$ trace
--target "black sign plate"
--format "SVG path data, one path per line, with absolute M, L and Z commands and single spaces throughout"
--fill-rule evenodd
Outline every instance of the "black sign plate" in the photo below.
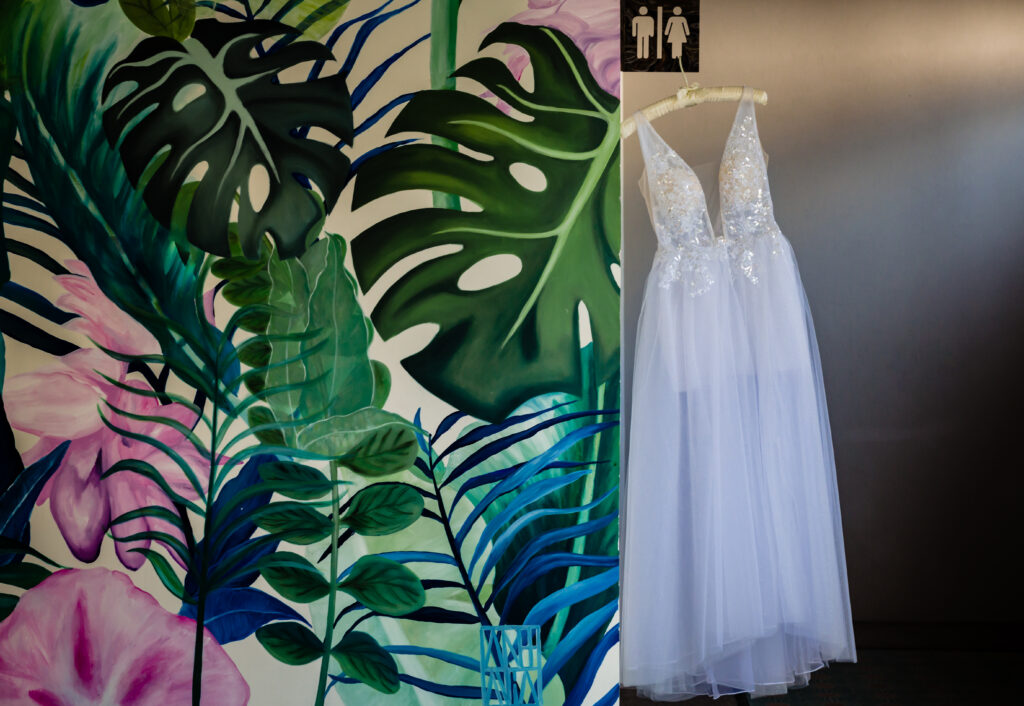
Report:
M 700 0 L 621 0 L 622 29 L 621 34 L 621 52 L 622 72 L 697 72 L 699 66 Z

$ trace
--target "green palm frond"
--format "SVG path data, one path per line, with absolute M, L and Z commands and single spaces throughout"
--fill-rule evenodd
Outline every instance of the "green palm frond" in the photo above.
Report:
M 90 8 L 88 22 L 82 9 L 54 0 L 26 4 L 0 38 L 8 67 L 10 99 L 35 189 L 56 224 L 62 239 L 89 268 L 104 294 L 145 326 L 159 342 L 166 360 L 185 381 L 208 394 L 207 371 L 217 363 L 216 332 L 196 305 L 196 292 L 201 288 L 201 258 L 173 242 L 166 229 L 155 220 L 126 175 L 120 157 L 107 141 L 97 109 L 103 80 L 116 54 L 124 50 L 120 37 L 127 22 L 115 8 Z M 107 32 L 100 37 L 97 26 L 103 26 Z

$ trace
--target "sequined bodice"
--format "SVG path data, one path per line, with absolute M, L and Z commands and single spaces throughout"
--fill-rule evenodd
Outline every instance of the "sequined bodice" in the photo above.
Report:
M 712 224 L 704 192 L 696 173 L 660 136 L 641 113 L 637 113 L 638 132 L 646 167 L 642 186 L 659 244 L 654 266 L 662 286 L 671 286 L 674 282 L 685 281 L 693 295 L 700 294 L 713 284 L 710 261 L 730 258 L 739 270 L 756 284 L 757 274 L 753 251 L 754 241 L 759 238 L 774 240 L 781 236 L 775 223 L 764 157 L 758 134 L 751 93 L 748 89 L 740 103 L 723 155 L 719 171 L 719 186 L 721 207 L 719 232 Z

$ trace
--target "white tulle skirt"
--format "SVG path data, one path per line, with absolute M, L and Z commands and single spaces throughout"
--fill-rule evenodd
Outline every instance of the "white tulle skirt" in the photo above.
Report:
M 753 259 L 761 269 L 742 269 L 735 258 L 709 258 L 698 288 L 687 277 L 668 279 L 657 261 L 648 279 L 637 339 L 627 468 L 623 545 L 621 666 L 623 685 L 637 688 L 645 697 L 663 701 L 746 692 L 755 696 L 779 693 L 807 683 L 809 673 L 832 661 L 856 661 L 832 446 L 813 325 L 790 247 L 781 234 L 758 242 Z

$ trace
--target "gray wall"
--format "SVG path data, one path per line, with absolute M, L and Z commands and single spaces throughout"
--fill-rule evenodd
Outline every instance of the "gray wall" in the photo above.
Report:
M 832 418 L 855 620 L 865 621 L 987 621 L 1024 619 L 1020 587 L 1010 580 L 1024 557 L 1021 508 L 1024 497 L 1024 146 L 1024 4 L 1021 0 L 956 2 L 937 0 L 706 0 L 702 3 L 701 72 L 688 77 L 706 86 L 743 83 L 766 89 L 771 100 L 757 111 L 778 222 L 795 247 L 817 325 Z M 638 141 L 633 136 L 625 141 L 623 174 L 624 262 L 624 385 L 628 405 L 635 327 L 655 241 L 637 185 L 641 169 Z M 735 105 L 704 105 L 661 118 L 654 126 L 694 165 L 719 159 L 735 110 Z M 682 83 L 679 74 L 625 74 L 624 115 L 673 92 Z

